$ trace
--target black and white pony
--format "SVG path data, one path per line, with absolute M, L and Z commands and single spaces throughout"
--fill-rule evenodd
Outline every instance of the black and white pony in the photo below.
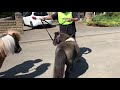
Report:
M 53 78 L 63 78 L 65 76 L 65 78 L 69 78 L 70 72 L 72 69 L 74 62 L 76 62 L 80 61 L 80 57 L 81 57 L 80 53 L 80 49 L 75 40 L 76 39 L 74 39 L 68 35 L 64 33 L 56 32 L 54 33 L 55 37 L 54 35 L 53 45 L 57 46 L 55 53 L 55 58 L 54 69 Z M 66 66 L 66 71 L 65 68 L 65 64 Z M 65 74 L 64 73 L 65 70 Z

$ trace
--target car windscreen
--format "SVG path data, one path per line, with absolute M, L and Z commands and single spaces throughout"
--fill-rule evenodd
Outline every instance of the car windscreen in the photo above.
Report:
M 34 15 L 37 16 L 44 16 L 48 15 L 47 12 L 34 12 Z
M 31 12 L 23 12 L 23 17 L 26 17 L 31 15 L 33 13 Z

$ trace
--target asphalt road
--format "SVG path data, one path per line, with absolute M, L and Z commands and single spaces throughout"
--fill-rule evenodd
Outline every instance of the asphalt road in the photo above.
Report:
M 70 76 L 72 78 L 120 78 L 120 73 L 119 69 L 120 65 L 120 54 L 119 56 L 120 50 L 120 27 L 96 27 L 86 26 L 82 24 L 78 23 L 76 23 L 77 31 L 77 37 L 76 39 L 81 51 L 82 56 L 81 58 L 81 62 L 75 64 Z M 1 69 L 0 70 L 0 77 L 3 78 L 52 78 L 53 74 L 53 70 L 55 53 L 55 46 L 53 46 L 52 42 L 45 29 L 46 28 L 39 28 L 39 27 L 33 30 L 29 30 L 31 29 L 25 25 L 24 30 L 25 30 L 20 43 L 23 50 L 18 54 L 10 55 L 7 57 Z M 51 35 L 53 36 L 53 35 L 55 31 L 59 31 L 59 27 L 54 25 L 53 26 L 52 28 L 47 28 Z

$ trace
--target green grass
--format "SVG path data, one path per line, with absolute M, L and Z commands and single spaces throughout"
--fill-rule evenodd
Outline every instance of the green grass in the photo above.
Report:
M 120 12 L 115 12 L 117 13 L 109 13 L 105 15 L 98 15 L 92 18 L 94 19 L 90 22 L 86 22 L 87 25 L 92 26 L 96 26 L 105 27 L 109 27 L 120 26 Z

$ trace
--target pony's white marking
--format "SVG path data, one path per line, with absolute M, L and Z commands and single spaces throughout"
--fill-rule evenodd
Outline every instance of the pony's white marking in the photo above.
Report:
M 64 42 L 71 41 L 76 41 L 71 37 L 69 38 Z
M 4 44 L 7 51 L 6 50 L 6 54 L 12 53 L 13 54 L 14 54 L 15 42 L 13 37 L 9 35 L 5 35 L 7 36 L 2 37 L 2 40 Z

